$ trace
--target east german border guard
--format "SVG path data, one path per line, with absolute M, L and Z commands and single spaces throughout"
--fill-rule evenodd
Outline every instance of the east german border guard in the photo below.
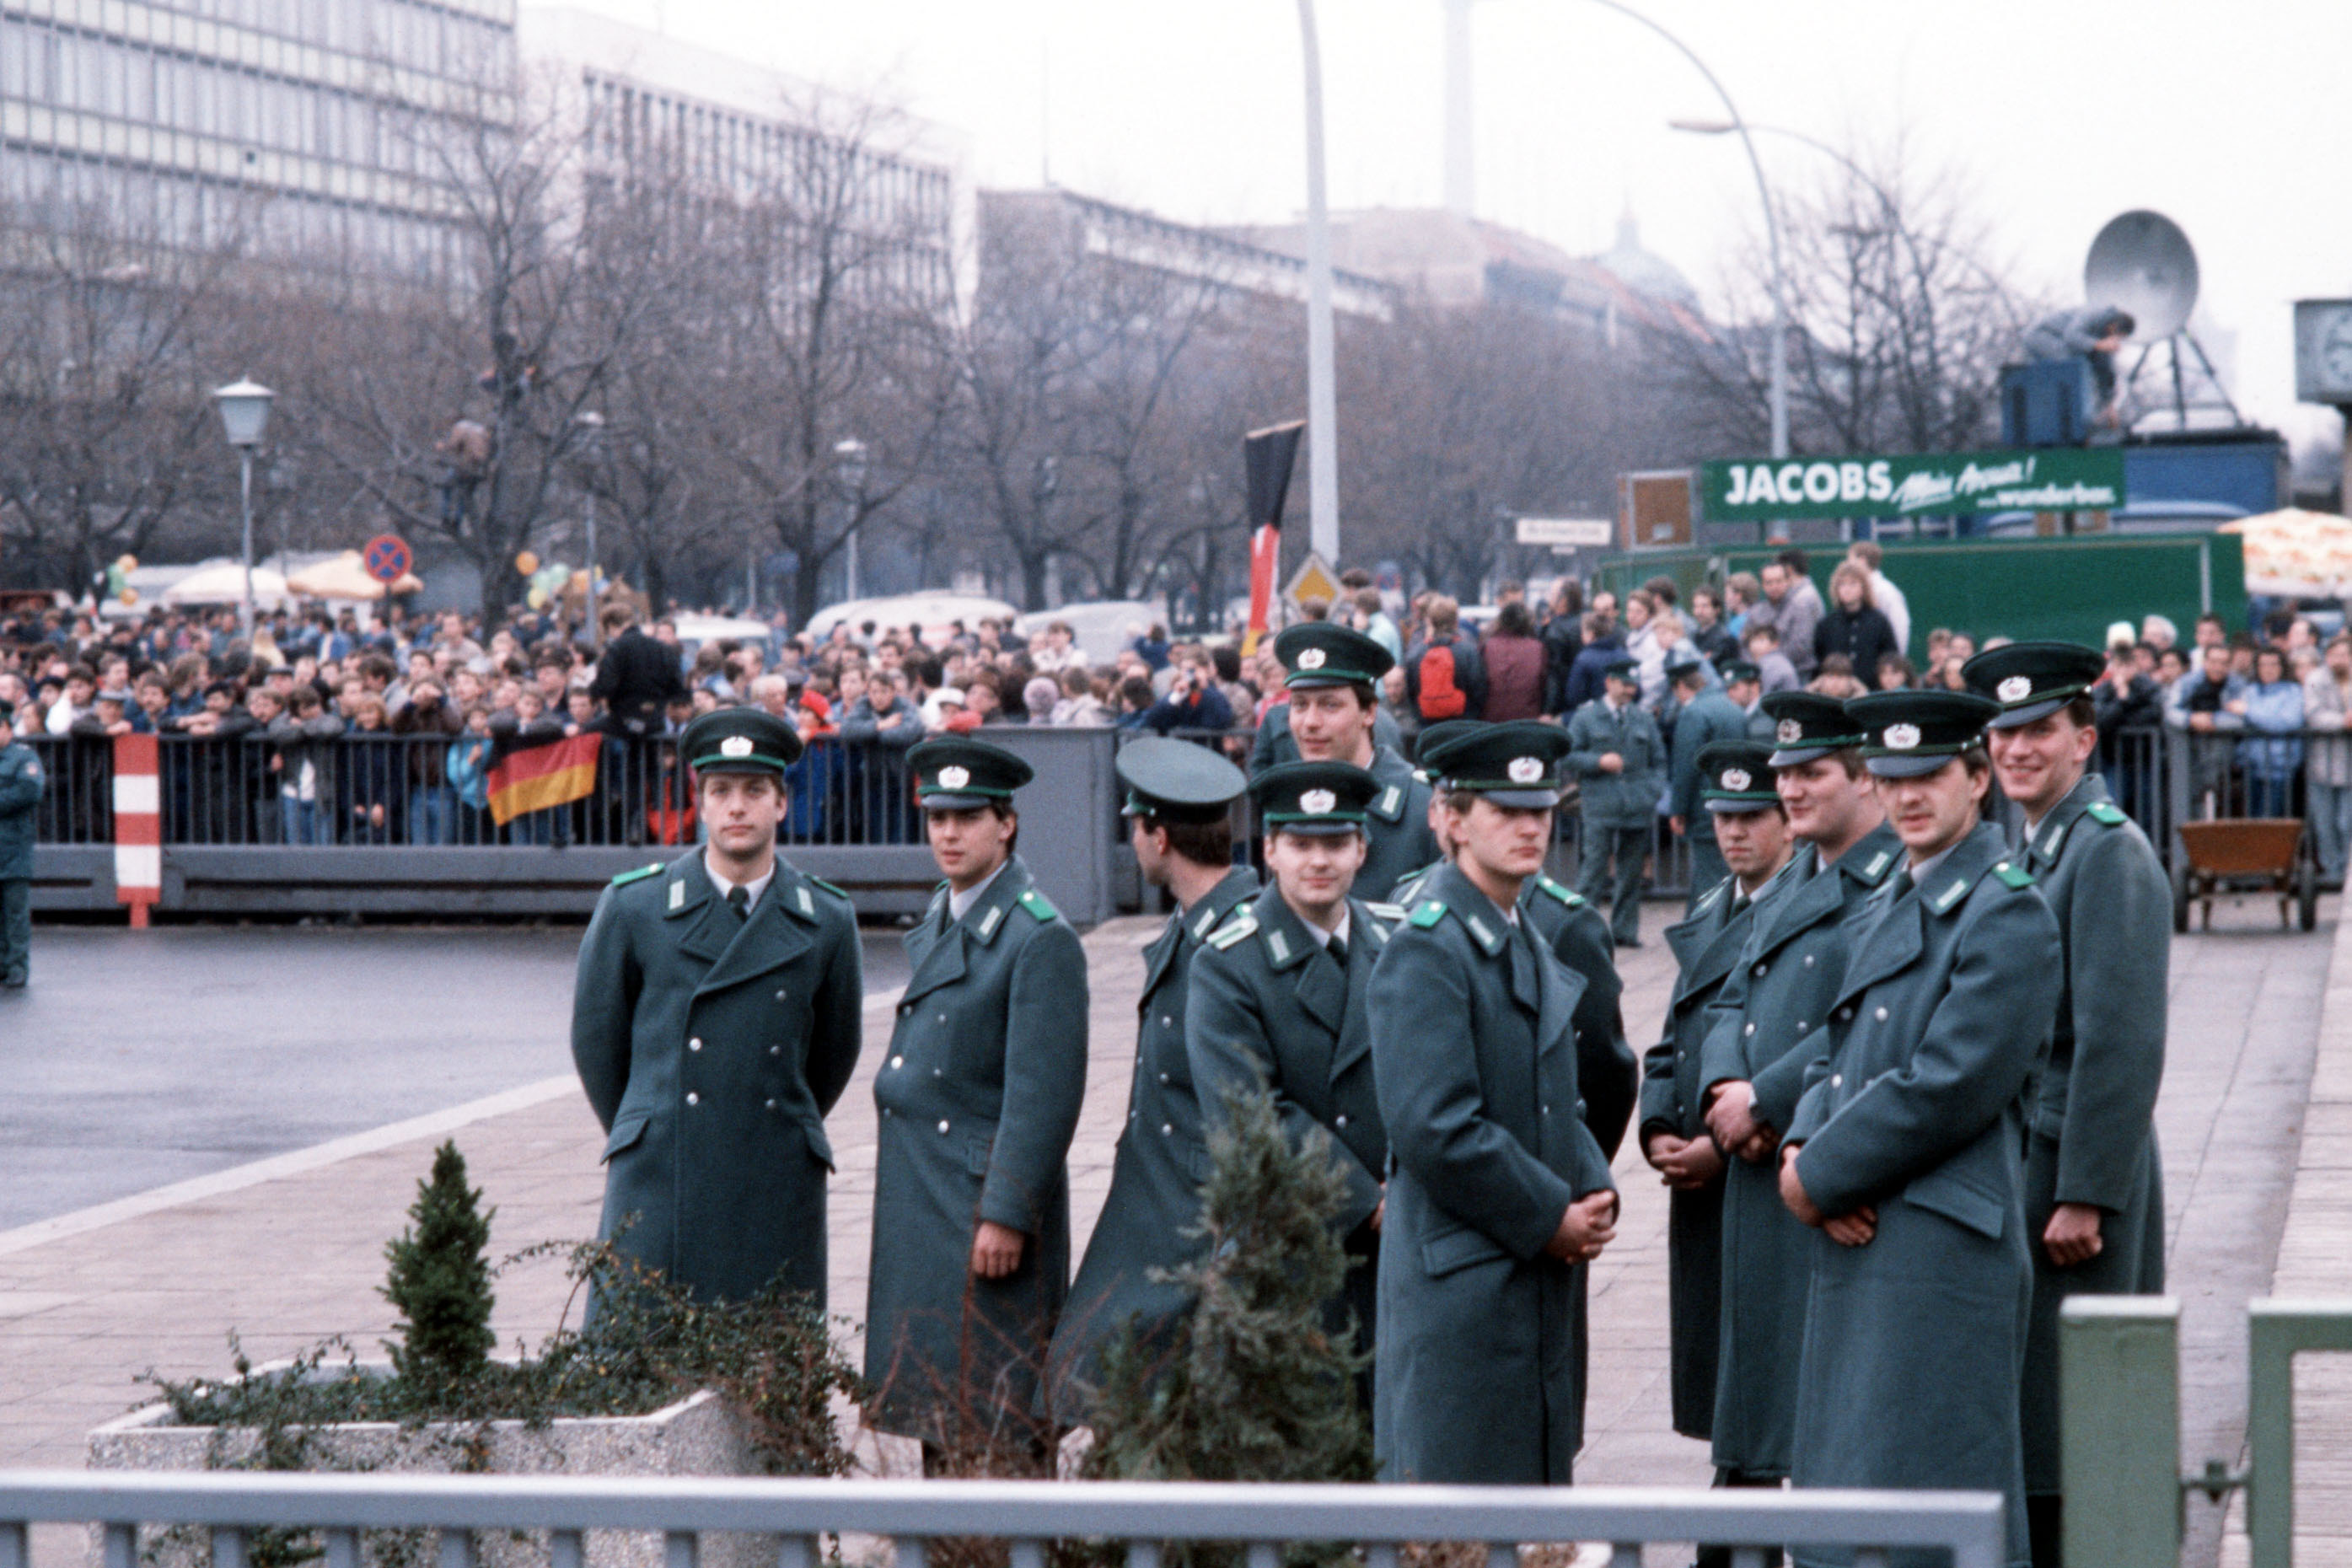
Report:
M 1381 1475 L 1386 1480 L 1514 1484 L 1567 1483 L 1583 1432 L 1577 1276 L 1613 1237 L 1618 1201 L 1609 1170 L 1580 1104 L 1570 1023 L 1582 983 L 1558 963 L 1517 910 L 1518 894 L 1549 849 L 1566 738 L 1553 726 L 1519 721 L 1456 734 L 1423 753 L 1451 816 L 1455 859 L 1434 873 L 1375 965 L 1370 1005 L 1376 1091 L 1392 1151 L 1380 1268 L 1375 1440 Z
M 1321 1130 L 1349 1194 L 1335 1225 L 1351 1264 L 1344 1289 L 1327 1311 L 1336 1331 L 1351 1314 L 1359 1349 L 1371 1351 L 1376 1320 L 1377 1272 L 1388 1150 L 1375 1090 L 1367 1005 L 1371 975 L 1390 931 L 1374 908 L 1348 895 L 1364 857 L 1367 808 L 1384 786 L 1366 770 L 1339 762 L 1298 762 L 1272 768 L 1254 782 L 1269 883 L 1241 919 L 1213 934 L 1195 964 L 1185 1034 L 1205 1123 L 1214 1129 L 1231 1119 L 1229 1095 L 1262 1085 L 1271 1091 L 1286 1137 L 1302 1147 Z
M 1708 1007 L 1733 968 L 1764 903 L 1789 858 L 1787 822 L 1771 779 L 1769 747 L 1741 739 L 1709 743 L 1693 762 L 1702 782 L 1695 807 L 1711 814 L 1729 873 L 1701 895 L 1693 913 L 1664 934 L 1679 965 L 1661 1040 L 1644 1054 L 1639 1131 L 1643 1156 L 1669 1187 L 1668 1244 L 1671 1407 L 1675 1431 L 1705 1441 L 1712 1430 L 1719 1347 L 1724 1157 L 1702 1118 L 1700 1066 Z
M 2027 1493 L 2035 1568 L 2055 1568 L 2061 1560 L 2058 1312 L 2069 1294 L 2162 1294 L 2165 1270 L 2161 1170 L 2153 1118 L 2166 1057 L 2171 902 L 2169 882 L 2142 829 L 2111 801 L 2102 777 L 2086 770 L 2099 742 L 2089 691 L 2105 671 L 2095 649 L 2058 642 L 2013 643 L 1976 656 L 1962 669 L 1970 688 L 2001 705 L 1989 730 L 1990 754 L 2005 795 L 2024 813 L 2023 853 L 2058 925 L 2065 962 L 2050 1054 L 2030 1114 L 2024 1216 L 2033 1265 L 2032 1314 L 2021 1390 Z
M 30 896 L 36 812 L 46 788 L 43 767 L 36 750 L 13 737 L 14 705 L 0 700 L 0 989 L 21 989 L 29 983 Z
M 2017 1396 L 2032 1287 L 2021 1172 L 2026 1089 L 2046 1045 L 2060 986 L 2063 948 L 2046 901 L 1978 808 L 1991 781 L 1981 732 L 1996 704 L 1960 691 L 1888 691 L 1855 699 L 1847 706 L 1907 861 L 1867 905 L 1831 1016 L 1826 1055 L 1818 1056 L 1780 1154 L 1782 1197 L 1798 1218 L 1819 1228 L 1798 1394 L 1792 1480 L 1801 1487 L 1999 1490 L 2006 1499 L 2011 1563 L 2029 1561 Z M 1844 1554 L 1801 1548 L 1800 1563 L 1842 1562 Z M 1897 1552 L 1890 1568 L 1924 1563 L 1927 1553 Z
M 1689 890 L 1685 916 L 1696 911 L 1698 901 L 1730 874 L 1717 845 L 1714 826 L 1715 814 L 1701 808 L 1703 776 L 1697 757 L 1712 742 L 1748 740 L 1748 715 L 1721 688 L 1707 684 L 1706 663 L 1695 650 L 1685 650 L 1669 662 L 1664 672 L 1681 706 L 1673 727 L 1669 753 L 1670 814 L 1674 831 L 1687 842 L 1690 860 Z
M 1667 753 L 1654 718 L 1639 705 L 1638 662 L 1625 657 L 1611 662 L 1604 671 L 1604 696 L 1580 708 L 1569 720 L 1570 768 L 1580 780 L 1581 861 L 1577 891 L 1595 905 L 1606 904 L 1616 946 L 1639 947 L 1640 890 L 1658 802 L 1666 788 Z
M 1151 1275 L 1197 1260 L 1202 1239 L 1184 1233 L 1198 1224 L 1208 1158 L 1185 1033 L 1192 966 L 1203 943 L 1258 893 L 1257 877 L 1247 868 L 1233 865 L 1230 806 L 1248 787 L 1242 771 L 1207 747 L 1149 736 L 1119 749 L 1116 761 L 1132 845 L 1144 881 L 1169 890 L 1178 906 L 1144 955 L 1146 975 L 1139 1001 L 1139 1036 L 1127 1120 L 1116 1147 L 1110 1189 L 1078 1269 L 1049 1355 L 1048 1392 L 1057 1418 L 1070 1426 L 1086 1423 L 1104 1344 L 1131 1326 L 1144 1346 L 1162 1342 L 1193 1301 L 1183 1287 Z
M 935 1471 L 974 1459 L 1042 1458 L 1051 1448 L 1050 1428 L 1037 1416 L 1039 1377 L 1067 1289 L 1070 1247 L 1066 1155 L 1079 1117 L 1087 1071 L 1087 976 L 1080 939 L 1038 889 L 1018 853 L 1014 792 L 1034 776 L 1024 761 L 983 741 L 949 737 L 920 742 L 907 754 L 933 854 L 947 879 L 906 942 L 912 968 L 874 1089 L 879 1115 L 866 1376 L 877 1391 L 871 1417 L 877 1429 L 924 1439 L 927 1468 Z
M 1888 826 L 1859 751 L 1863 737 L 1836 699 L 1792 690 L 1763 699 L 1778 743 L 1768 758 L 1796 847 L 1783 888 L 1759 913 L 1731 972 L 1709 1006 L 1700 1077 L 1708 1125 L 1727 1159 L 1723 1194 L 1721 1334 L 1711 1447 L 1719 1487 L 1775 1487 L 1790 1474 L 1798 1370 L 1811 1279 L 1813 1236 L 1781 1203 L 1773 1156 L 1780 1131 L 1792 1123 L 1805 1069 L 1841 984 L 1847 955 L 1842 925 L 1903 861 L 1903 845 Z
M 834 1159 L 823 1121 L 848 1084 L 861 1047 L 861 948 L 853 909 L 841 890 L 797 870 L 776 854 L 775 835 L 789 805 L 783 773 L 802 751 L 795 730 L 756 708 L 729 708 L 698 717 L 680 738 L 679 753 L 695 771 L 696 803 L 709 842 L 670 863 L 621 875 L 601 896 L 578 957 L 572 1030 L 572 1055 L 590 1104 L 605 1131 L 606 1184 L 599 1233 L 621 1255 L 709 1300 L 748 1299 L 778 1279 L 824 1306 L 827 1281 L 826 1183 Z
M 1427 824 L 1428 785 L 1396 749 L 1378 739 L 1379 682 L 1395 662 L 1385 647 L 1365 634 L 1328 622 L 1306 622 L 1286 628 L 1274 639 L 1274 651 L 1286 670 L 1285 736 L 1289 749 L 1267 743 L 1264 732 L 1251 760 L 1253 778 L 1291 759 L 1350 763 L 1371 773 L 1381 786 L 1367 809 L 1365 864 L 1355 879 L 1355 897 L 1373 901 L 1385 900 L 1399 880 L 1436 857 Z

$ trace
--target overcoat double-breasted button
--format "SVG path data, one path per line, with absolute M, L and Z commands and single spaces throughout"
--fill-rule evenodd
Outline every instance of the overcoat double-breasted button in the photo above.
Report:
M 1069 1281 L 1067 1158 L 1087 1079 L 1087 980 L 1079 938 L 1034 887 L 1026 865 L 1014 854 L 959 920 L 950 920 L 946 889 L 906 940 L 912 969 L 891 1050 L 908 1068 L 877 1076 L 874 1092 L 886 1116 L 879 1135 L 866 1331 L 866 1377 L 877 1391 L 873 1418 L 880 1430 L 953 1443 L 965 1423 L 1025 1419 L 1036 1409 L 1040 1376 Z M 1026 1237 L 1019 1267 L 1003 1279 L 980 1279 L 969 1268 L 977 1224 L 985 1219 Z
M 1202 942 L 1257 894 L 1257 878 L 1246 868 L 1236 868 L 1190 909 L 1171 915 L 1160 935 L 1146 951 L 1144 987 L 1139 1001 L 1139 1036 L 1127 1126 L 1116 1146 L 1110 1188 L 1078 1269 L 1049 1355 L 1047 1390 L 1056 1417 L 1072 1425 L 1085 1422 L 1105 1343 L 1130 1325 L 1145 1343 L 1157 1342 L 1192 1306 L 1192 1294 L 1173 1280 L 1152 1277 L 1198 1259 L 1201 1239 L 1182 1234 L 1200 1219 L 1200 1186 L 1209 1173 L 1201 1112 L 1183 1034 L 1192 970 Z
M 2058 924 L 2065 962 L 2050 1054 L 2032 1104 L 2026 1163 L 2025 1222 L 2034 1269 L 2032 1314 L 2021 1387 L 2026 1484 L 2029 1495 L 2059 1491 L 2057 1314 L 2071 1293 L 2160 1295 L 2165 1285 L 2164 1213 L 2160 1162 L 2152 1116 L 2164 1068 L 2168 1024 L 2170 887 L 2142 829 L 2111 803 L 2103 779 L 2089 773 L 2030 834 L 2026 859 Z M 2053 1263 L 2040 1239 L 2059 1203 L 2090 1204 L 2101 1210 L 2101 1252 L 2089 1260 L 2062 1269 Z
M 834 1159 L 822 1121 L 847 1085 L 859 1050 L 862 996 L 859 936 L 847 896 L 782 862 L 746 919 L 718 897 L 699 848 L 671 864 L 625 876 L 604 892 L 581 948 L 572 1027 L 572 1054 L 590 1103 L 606 1131 L 606 1184 L 600 1232 L 625 1256 L 710 1299 L 746 1299 L 777 1278 L 823 1304 L 826 1287 L 825 1181 Z M 779 974 L 792 976 L 790 1002 L 772 1000 Z
M 2026 1089 L 2047 1043 L 2063 968 L 2057 926 L 2029 873 L 2009 863 L 1999 828 L 1979 825 L 1918 881 L 1899 871 L 1862 912 L 1841 987 L 1841 1016 L 1827 1060 L 1816 1060 L 1787 1138 L 1807 1195 L 1830 1217 L 1874 1207 L 1876 1233 L 1865 1246 L 1846 1247 L 1818 1232 L 1798 1391 L 1792 1477 L 1800 1487 L 1998 1490 L 2006 1498 L 2011 1562 L 2028 1559 L 2018 1400 L 2032 1287 L 2021 1172 Z
M 1436 870 L 1376 963 L 1368 1002 L 1376 1095 L 1392 1153 L 1380 1267 L 1375 1440 L 1383 1479 L 1538 1485 L 1569 1481 L 1582 1434 L 1582 1392 L 1576 1332 L 1577 1278 L 1582 1271 L 1545 1251 L 1577 1196 L 1613 1189 L 1604 1155 L 1582 1118 L 1541 1117 L 1537 1107 L 1579 1100 L 1571 1020 L 1582 983 L 1454 867 Z
M 1904 860 L 1901 841 L 1884 824 L 1861 838 L 1824 870 L 1812 846 L 1801 846 L 1785 876 L 1790 883 L 1757 917 L 1742 956 L 1754 963 L 1736 970 L 1709 1005 L 1699 1074 L 1701 1106 L 1727 1080 L 1750 1083 L 1754 1115 L 1778 1131 L 1790 1125 L 1810 1061 L 1827 1049 L 1827 1036 L 1808 1026 L 1835 1001 L 1847 954 L 1843 923 Z M 1813 1233 L 1790 1215 L 1780 1194 L 1775 1156 L 1758 1163 L 1728 1162 L 1723 1194 L 1721 1331 L 1711 1447 L 1717 1468 L 1756 1480 L 1789 1474 L 1798 1371 L 1811 1279 Z

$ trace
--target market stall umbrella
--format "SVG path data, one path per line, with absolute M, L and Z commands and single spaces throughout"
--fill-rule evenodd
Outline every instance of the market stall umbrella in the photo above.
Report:
M 2352 521 L 2343 516 L 2288 509 L 2230 521 L 2219 531 L 2241 536 L 2245 587 L 2249 593 L 2298 599 L 2342 597 L 2352 593 Z
M 292 593 L 305 597 L 374 601 L 384 597 L 386 585 L 369 575 L 359 551 L 345 551 L 340 555 L 299 571 L 285 584 Z M 404 574 L 391 585 L 391 592 L 401 595 L 419 591 L 424 584 L 413 573 Z
M 203 567 L 165 588 L 157 597 L 164 605 L 242 605 L 245 593 L 245 569 L 240 563 L 230 562 Z M 255 602 L 275 608 L 289 598 L 289 584 L 279 572 L 257 566 L 252 569 L 252 587 Z

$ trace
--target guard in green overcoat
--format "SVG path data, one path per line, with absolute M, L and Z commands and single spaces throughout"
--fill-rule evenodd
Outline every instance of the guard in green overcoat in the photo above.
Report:
M 1139 1002 L 1139 1036 L 1127 1120 L 1116 1146 L 1110 1188 L 1074 1281 L 1049 1352 L 1047 1390 L 1056 1417 L 1067 1425 L 1085 1424 L 1099 1374 L 1099 1355 L 1107 1342 L 1131 1327 L 1144 1345 L 1160 1342 L 1192 1304 L 1192 1294 L 1175 1281 L 1152 1276 L 1198 1260 L 1203 1238 L 1185 1233 L 1199 1225 L 1208 1157 L 1185 1033 L 1191 969 L 1202 943 L 1257 895 L 1258 882 L 1251 869 L 1233 865 L 1230 805 L 1247 789 L 1243 772 L 1207 747 L 1149 736 L 1119 749 L 1114 767 L 1123 786 L 1130 841 L 1145 882 L 1168 889 L 1179 905 L 1143 956 L 1146 973 Z
M 1669 1185 L 1668 1244 L 1671 1408 L 1675 1431 L 1704 1441 L 1712 1429 L 1720 1332 L 1721 1219 L 1725 1160 L 1702 1118 L 1700 1064 L 1708 1006 L 1736 963 L 1762 903 L 1773 891 L 1789 858 L 1786 818 L 1771 783 L 1768 747 L 1743 739 L 1712 742 L 1694 760 L 1701 783 L 1695 806 L 1712 815 L 1731 873 L 1702 894 L 1694 913 L 1664 933 L 1679 966 L 1662 1038 L 1643 1055 L 1639 1132 L 1643 1157 Z
M 671 863 L 622 875 L 602 894 L 578 957 L 572 1032 L 572 1055 L 590 1104 L 605 1131 L 606 1186 L 599 1232 L 620 1254 L 709 1300 L 745 1300 L 777 1279 L 824 1304 L 827 1277 L 826 1183 L 834 1160 L 823 1121 L 848 1083 L 859 1052 L 862 1006 L 861 948 L 853 909 L 842 891 L 800 872 L 775 854 L 775 834 L 789 805 L 783 773 L 802 750 L 794 729 L 753 708 L 730 708 L 697 718 L 680 739 L 679 752 L 696 771 L 696 800 L 709 842 Z
M 877 1429 L 924 1439 L 928 1469 L 1045 1457 L 1053 1432 L 1039 1413 L 1040 1373 L 1067 1291 L 1070 1248 L 1066 1157 L 1080 1111 L 1087 1075 L 1087 980 L 1080 940 L 1033 882 L 1018 854 L 1013 793 L 1033 776 L 1026 762 L 975 739 L 944 738 L 920 743 L 907 754 L 932 850 L 948 880 L 906 940 L 911 972 L 874 1087 L 879 1118 L 865 1363 Z
M 1697 758 L 1706 746 L 1717 742 L 1748 740 L 1748 715 L 1717 686 L 1708 686 L 1704 661 L 1695 650 L 1686 650 L 1667 665 L 1665 672 L 1680 705 L 1669 745 L 1669 812 L 1674 829 L 1688 845 L 1690 866 L 1686 915 L 1696 912 L 1698 900 L 1730 874 L 1717 843 L 1713 814 L 1701 808 L 1702 775 Z
M 1904 847 L 1885 821 L 1859 752 L 1860 739 L 1836 699 L 1791 690 L 1763 699 L 1778 742 L 1769 758 L 1795 848 L 1781 888 L 1758 915 L 1749 936 L 1708 1010 L 1699 1077 L 1708 1123 L 1727 1159 L 1723 1194 L 1721 1323 L 1712 1449 L 1719 1486 L 1776 1486 L 1790 1474 L 1798 1370 L 1811 1279 L 1813 1234 L 1789 1213 L 1780 1195 L 1774 1155 L 1780 1131 L 1791 1124 L 1806 1069 L 1844 973 L 1847 942 L 1841 927 L 1902 860 Z
M 45 792 L 44 770 L 35 749 L 14 739 L 14 705 L 0 700 L 0 989 L 21 989 L 28 984 L 30 932 L 30 895 L 36 810 Z
M 1346 1185 L 1346 1203 L 1333 1223 L 1351 1264 L 1343 1290 L 1327 1310 L 1335 1331 L 1352 1321 L 1359 1349 L 1371 1351 L 1376 1320 L 1377 1266 L 1388 1149 L 1375 1092 L 1367 1005 L 1373 968 L 1389 938 L 1388 928 L 1370 906 L 1348 894 L 1364 856 L 1366 808 L 1382 786 L 1368 771 L 1339 762 L 1300 762 L 1271 768 L 1253 782 L 1270 883 L 1241 919 L 1214 933 L 1195 963 L 1185 1036 L 1205 1122 L 1212 1129 L 1229 1123 L 1232 1096 L 1262 1086 L 1271 1092 L 1286 1137 L 1301 1147 L 1320 1133 Z
M 2058 929 L 2032 879 L 1978 812 L 1991 778 L 1980 735 L 1996 705 L 1965 692 L 1902 690 L 1866 695 L 1847 704 L 1907 861 L 1864 906 L 1821 1054 L 1780 1151 L 1782 1199 L 1800 1220 L 1819 1229 L 1798 1389 L 1792 1479 L 1799 1487 L 1994 1490 L 2005 1496 L 2011 1563 L 2029 1563 L 2017 1396 L 2032 1287 L 2021 1172 L 2026 1092 L 2047 1042 L 2063 973 Z M 1799 1563 L 1845 1563 L 1849 1553 L 1800 1549 Z M 1925 1564 L 1927 1553 L 1896 1552 L 1888 1568 Z
M 1392 1152 L 1379 1277 L 1375 1443 L 1381 1478 L 1388 1480 L 1512 1484 L 1567 1483 L 1581 1437 L 1583 1393 L 1577 1327 L 1578 1274 L 1612 1237 L 1618 1202 L 1607 1164 L 1580 1105 L 1571 1020 L 1582 986 L 1516 913 L 1518 893 L 1549 851 L 1565 737 L 1553 726 L 1517 721 L 1455 734 L 1423 754 L 1448 809 L 1455 859 L 1434 873 L 1375 965 L 1370 1004 L 1375 1089 Z
M 1285 629 L 1272 646 L 1286 672 L 1282 747 L 1259 749 L 1252 758 L 1252 778 L 1291 760 L 1350 763 L 1370 773 L 1381 785 L 1367 807 L 1365 863 L 1355 878 L 1355 897 L 1372 901 L 1386 900 L 1399 881 L 1436 857 L 1436 847 L 1427 825 L 1429 785 L 1397 750 L 1380 739 L 1379 682 L 1395 662 L 1385 647 L 1367 635 L 1330 622 L 1305 622 Z
M 1668 753 L 1654 718 L 1639 705 L 1638 663 L 1630 658 L 1613 660 L 1604 671 L 1604 696 L 1581 706 L 1570 719 L 1567 732 L 1571 747 L 1568 767 L 1580 780 L 1580 893 L 1597 906 L 1606 901 L 1614 942 L 1620 947 L 1639 946 L 1640 890 L 1658 805 L 1667 788 Z
M 2032 1315 L 2021 1391 L 2026 1480 L 2036 1568 L 2055 1568 L 2061 1560 L 2058 1317 L 2070 1294 L 2161 1294 L 2164 1287 L 2164 1203 L 2153 1114 L 2165 1065 L 2172 889 L 2156 853 L 2138 826 L 2111 802 L 2103 779 L 2086 771 L 2098 743 L 2090 689 L 2105 672 L 2105 661 L 2095 649 L 2061 642 L 2012 643 L 1974 657 L 1962 670 L 1971 688 L 2002 706 L 1988 728 L 1992 762 L 2005 794 L 2024 814 L 2023 855 L 2059 926 L 2065 964 L 2050 1051 L 2032 1108 L 2026 1155 L 2026 1223 L 2034 1268 Z

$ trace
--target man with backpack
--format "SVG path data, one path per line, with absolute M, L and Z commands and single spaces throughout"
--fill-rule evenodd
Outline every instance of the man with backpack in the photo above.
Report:
M 1475 637 L 1462 636 L 1458 625 L 1459 607 L 1456 600 L 1440 594 L 1428 599 L 1425 609 L 1428 629 L 1425 638 L 1408 649 L 1405 661 L 1407 700 L 1425 724 L 1457 719 L 1482 720 L 1486 694 L 1486 674 Z

